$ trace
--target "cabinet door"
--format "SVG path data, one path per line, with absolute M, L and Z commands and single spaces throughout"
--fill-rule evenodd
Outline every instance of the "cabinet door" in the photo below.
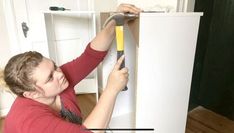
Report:
M 18 43 L 14 43 L 15 46 L 12 47 L 18 47 L 18 52 L 22 52 L 32 50 L 34 50 L 42 53 L 44 56 L 49 57 L 46 34 L 44 17 L 43 12 L 48 11 L 49 11 L 49 7 L 52 6 L 64 7 L 71 10 L 78 10 L 82 8 L 84 10 L 91 10 L 91 6 L 87 6 L 88 4 L 87 3 L 92 4 L 91 0 L 80 2 L 80 0 L 13 0 L 12 2 L 8 2 L 12 9 L 12 16 L 15 16 L 14 24 L 10 26 L 12 26 L 16 25 L 17 29 L 17 34 L 15 35 L 17 39 Z M 28 28 L 28 31 L 23 32 L 22 25 L 24 25 L 24 27 Z M 11 36 L 14 34 L 10 35 Z
M 35 0 L 29 0 L 31 1 L 25 0 L 14 0 L 13 3 L 15 19 L 17 27 L 20 48 L 20 52 L 22 52 L 31 50 L 35 50 L 42 53 L 44 55 L 48 57 L 48 50 L 46 42 L 46 38 L 45 25 L 43 19 L 43 11 L 48 10 L 50 3 L 49 1 L 41 0 L 43 1 Z M 25 31 L 24 32 L 23 28 L 29 28 L 27 29 L 29 30 Z M 24 23 L 24 27 L 23 26 Z
M 188 106 L 189 97 L 192 74 L 195 52 L 197 36 L 199 24 L 200 14 L 192 13 L 157 13 L 142 13 L 140 17 L 139 40 L 138 57 L 137 78 L 136 110 L 136 128 L 154 128 L 156 133 L 184 133 L 185 129 Z

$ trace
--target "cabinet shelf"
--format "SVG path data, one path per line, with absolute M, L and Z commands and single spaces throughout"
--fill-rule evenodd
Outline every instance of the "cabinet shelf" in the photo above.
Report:
M 54 60 L 57 65 L 61 65 L 74 59 L 82 54 L 86 47 L 89 42 L 95 37 L 96 33 L 95 12 L 91 11 L 50 11 L 48 12 L 44 12 L 45 23 L 46 27 L 47 38 L 49 53 L 50 58 Z M 98 101 L 98 94 L 97 69 L 92 72 L 75 87 L 75 91 L 77 94 L 90 93 L 96 93 L 96 98 Z

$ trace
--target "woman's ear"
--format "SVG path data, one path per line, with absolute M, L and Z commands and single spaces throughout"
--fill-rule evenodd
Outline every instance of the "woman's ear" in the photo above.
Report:
M 36 99 L 42 96 L 41 93 L 36 90 L 32 91 L 25 91 L 23 94 L 24 97 L 31 99 Z
M 32 99 L 36 99 L 44 96 L 44 90 L 40 87 L 36 85 L 35 86 L 34 85 L 35 89 L 34 91 L 25 91 L 23 94 L 24 97 Z

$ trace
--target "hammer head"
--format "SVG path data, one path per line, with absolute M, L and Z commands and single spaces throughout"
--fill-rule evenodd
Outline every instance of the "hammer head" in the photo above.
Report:
M 124 14 L 122 13 L 118 13 L 113 15 L 113 19 L 115 20 L 116 24 L 116 26 L 120 26 L 124 25 Z
M 116 21 L 116 25 L 119 26 L 124 25 L 124 21 L 127 20 L 132 20 L 138 17 L 138 15 L 130 13 L 115 13 L 112 15 L 114 20 Z
M 138 17 L 138 15 L 130 13 L 126 13 L 112 12 L 110 15 L 105 21 L 103 25 L 103 29 L 111 20 L 115 20 L 116 21 L 116 25 L 119 26 L 123 26 L 125 21 L 133 20 L 134 19 Z

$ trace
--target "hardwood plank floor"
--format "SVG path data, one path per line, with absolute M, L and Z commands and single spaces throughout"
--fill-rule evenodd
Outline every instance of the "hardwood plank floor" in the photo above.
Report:
M 0 118 L 0 133 L 4 132 L 3 131 L 3 126 L 4 118 Z
M 77 95 L 77 98 L 79 106 L 83 115 L 84 120 L 93 109 L 96 103 L 96 95 L 94 94 L 81 94 Z
M 230 120 L 225 117 L 215 113 L 211 111 L 200 106 L 198 106 L 198 107 L 189 112 L 188 115 L 186 129 L 186 133 L 234 133 L 234 121 Z

